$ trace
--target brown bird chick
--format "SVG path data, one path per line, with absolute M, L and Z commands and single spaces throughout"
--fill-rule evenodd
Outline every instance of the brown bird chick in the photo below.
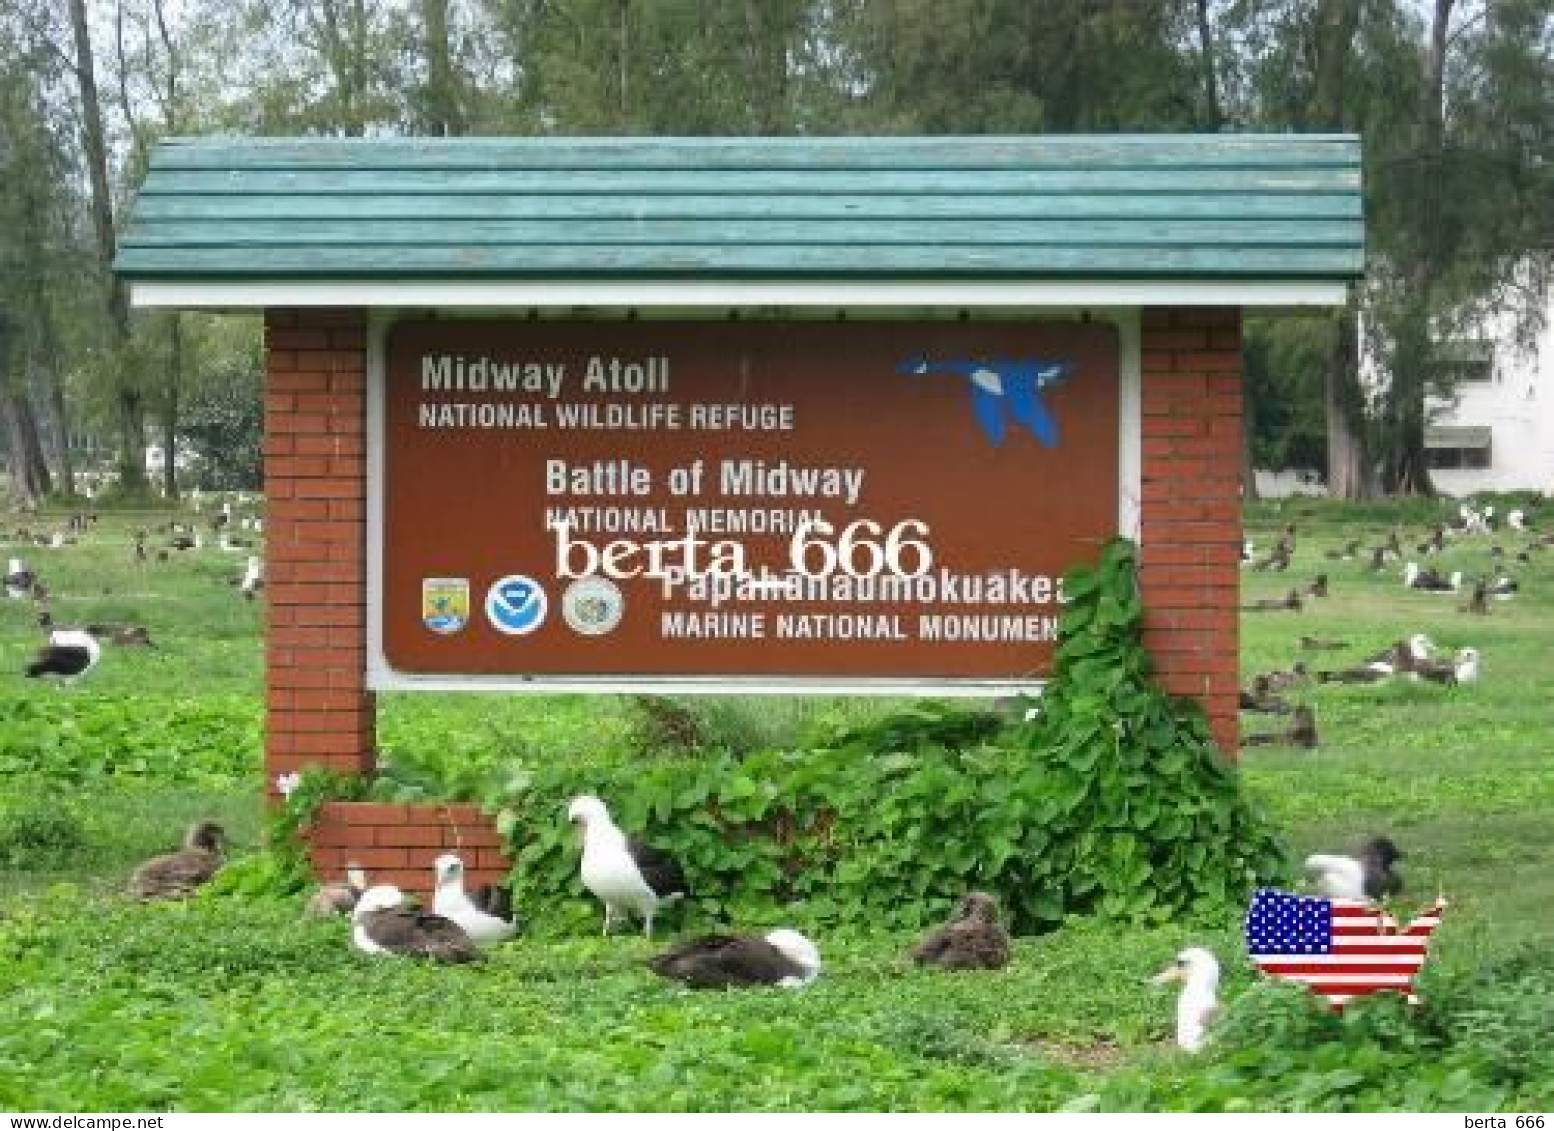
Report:
M 1309 651 L 1324 650 L 1341 650 L 1349 646 L 1346 641 L 1319 638 L 1306 635 L 1299 637 L 1299 646 L 1301 650 Z
M 333 882 L 321 885 L 309 899 L 304 912 L 307 917 L 323 918 L 338 915 L 351 915 L 367 886 L 365 873 L 357 863 L 347 863 L 345 882 Z
M 1290 670 L 1276 670 L 1261 674 L 1254 679 L 1254 687 L 1259 681 L 1271 692 L 1277 693 L 1289 690 L 1309 682 L 1311 675 L 1304 661 L 1296 661 Z
M 86 631 L 100 640 L 107 640 L 116 645 L 126 647 L 156 647 L 149 636 L 149 630 L 143 626 L 110 624 L 91 624 L 86 627 Z
M 1325 598 L 1329 596 L 1329 587 L 1328 576 L 1325 572 L 1317 575 L 1312 584 L 1306 588 L 1305 595 L 1316 598 Z
M 933 965 L 948 970 L 1001 969 L 1009 962 L 1010 942 L 1007 933 L 998 922 L 998 907 L 994 897 L 984 892 L 971 892 L 962 900 L 954 920 L 930 932 L 909 954 L 918 965 Z
M 1300 611 L 1303 606 L 1302 598 L 1298 589 L 1292 589 L 1282 598 L 1258 599 L 1251 604 L 1242 606 L 1244 611 L 1281 611 L 1285 610 Z
M 1491 611 L 1487 598 L 1488 584 L 1486 579 L 1481 578 L 1476 581 L 1469 603 L 1464 606 L 1459 606 L 1459 611 L 1477 615 L 1489 615 Z
M 1288 714 L 1291 710 L 1290 704 L 1273 693 L 1268 676 L 1264 673 L 1254 677 L 1252 687 L 1248 690 L 1244 689 L 1239 692 L 1239 710 L 1259 713 Z
M 1286 745 L 1312 749 L 1319 745 L 1313 710 L 1308 706 L 1303 705 L 1296 708 L 1291 727 L 1287 731 L 1262 733 L 1242 736 L 1241 746 L 1276 745 Z
M 222 865 L 226 834 L 220 824 L 203 819 L 191 827 L 186 837 L 184 848 L 176 852 L 150 859 L 136 869 L 129 883 L 129 894 L 144 900 L 185 898 L 213 877 Z

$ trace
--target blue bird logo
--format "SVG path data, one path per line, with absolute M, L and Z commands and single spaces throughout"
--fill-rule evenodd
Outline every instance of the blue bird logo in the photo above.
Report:
M 1073 362 L 1035 358 L 990 360 L 954 359 L 931 360 L 922 355 L 900 363 L 897 371 L 911 375 L 950 375 L 964 377 L 969 383 L 974 414 L 980 428 L 994 447 L 1001 445 L 1012 422 L 1029 430 L 1045 448 L 1058 447 L 1057 423 L 1041 396 L 1041 391 L 1060 382 L 1073 373 L 1076 367 Z

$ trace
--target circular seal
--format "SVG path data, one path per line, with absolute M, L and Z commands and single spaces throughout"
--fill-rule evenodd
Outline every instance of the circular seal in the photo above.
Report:
M 591 576 L 578 579 L 570 584 L 563 597 L 563 616 L 569 626 L 580 635 L 595 636 L 610 633 L 620 624 L 624 611 L 624 598 L 618 586 L 607 578 Z
M 544 623 L 548 608 L 548 601 L 543 587 L 535 580 L 525 575 L 508 575 L 495 581 L 486 594 L 485 611 L 489 622 L 502 634 L 517 636 L 532 633 Z

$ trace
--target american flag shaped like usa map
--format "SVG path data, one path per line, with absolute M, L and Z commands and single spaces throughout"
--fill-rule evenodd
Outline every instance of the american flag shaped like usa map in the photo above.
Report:
M 1441 898 L 1404 928 L 1381 909 L 1367 902 L 1307 897 L 1273 889 L 1259 889 L 1255 894 L 1244 923 L 1249 956 L 1264 973 L 1304 984 L 1339 1009 L 1352 998 L 1386 989 L 1406 993 L 1411 1002 L 1417 1002 L 1412 983 L 1426 961 L 1429 942 L 1447 902 Z

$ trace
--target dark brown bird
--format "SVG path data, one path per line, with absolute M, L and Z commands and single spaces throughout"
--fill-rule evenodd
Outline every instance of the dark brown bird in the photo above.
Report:
M 478 948 L 461 927 L 449 919 L 408 906 L 400 889 L 390 885 L 379 885 L 367 889 L 360 897 L 353 912 L 352 944 L 364 953 L 427 958 L 440 962 L 453 964 L 475 962 L 479 957 Z
M 1290 670 L 1274 670 L 1254 677 L 1254 687 L 1260 684 L 1270 692 L 1276 693 L 1286 691 L 1309 682 L 1311 677 L 1304 661 L 1296 661 Z
M 1253 565 L 1254 570 L 1261 571 L 1273 570 L 1282 572 L 1289 567 L 1291 560 L 1290 552 L 1281 540 L 1269 553 L 1266 557 L 1257 561 Z
M 1459 611 L 1479 615 L 1488 615 L 1492 612 L 1487 598 L 1488 584 L 1486 579 L 1480 578 L 1475 583 L 1469 603 L 1464 606 L 1459 606 Z
M 1319 573 L 1313 583 L 1304 590 L 1306 595 L 1316 598 L 1326 598 L 1329 594 L 1328 574 L 1324 573 Z
M 1341 549 L 1331 549 L 1325 552 L 1325 557 L 1330 560 L 1340 560 L 1349 561 L 1358 556 L 1361 545 L 1361 539 L 1354 539 L 1345 544 Z
M 1282 598 L 1275 598 L 1259 599 L 1248 605 L 1241 606 L 1244 611 L 1281 611 L 1285 610 L 1300 611 L 1303 606 L 1302 598 L 1298 589 L 1292 589 Z
M 211 879 L 222 866 L 226 835 L 221 825 L 209 820 L 202 820 L 191 827 L 185 839 L 184 848 L 176 852 L 150 859 L 136 869 L 129 883 L 129 894 L 144 900 L 186 898 Z
M 1299 639 L 1299 648 L 1306 651 L 1325 650 L 1340 650 L 1345 648 L 1349 645 L 1344 641 L 1318 638 L 1303 634 Z
M 1000 969 L 1008 964 L 1010 957 L 1010 939 L 998 920 L 998 906 L 994 897 L 984 892 L 970 892 L 961 902 L 955 919 L 927 934 L 909 953 L 917 965 L 932 965 L 948 970 Z
M 1267 675 L 1259 675 L 1254 678 L 1251 689 L 1244 689 L 1239 692 L 1239 710 L 1258 713 L 1287 714 L 1291 711 L 1290 704 L 1271 692 Z
M 791 988 L 807 985 L 819 975 L 821 968 L 819 952 L 812 942 L 800 933 L 790 929 L 779 929 L 762 936 L 711 935 L 676 945 L 665 952 L 648 960 L 648 967 L 658 974 L 697 989 L 725 989 L 737 986 L 768 985 Z
M 1278 745 L 1296 746 L 1307 749 L 1315 748 L 1318 744 L 1318 738 L 1313 710 L 1308 706 L 1303 705 L 1296 708 L 1291 727 L 1285 731 L 1254 734 L 1243 736 L 1241 740 L 1241 746 Z
M 86 627 L 86 631 L 100 640 L 107 640 L 116 645 L 126 647 L 156 647 L 149 635 L 149 630 L 143 626 L 111 624 L 91 624 Z

